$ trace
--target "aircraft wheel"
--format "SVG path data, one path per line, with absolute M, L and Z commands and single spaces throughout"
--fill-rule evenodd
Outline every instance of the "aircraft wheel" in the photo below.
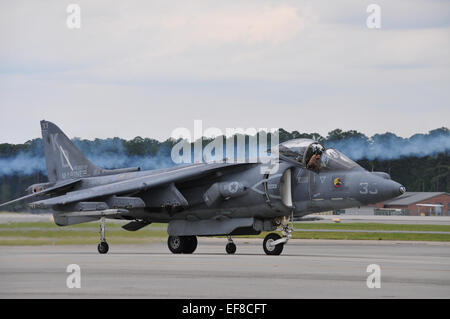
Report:
M 280 255 L 283 250 L 284 246 L 284 244 L 279 244 L 275 246 L 272 246 L 271 243 L 281 238 L 281 236 L 275 233 L 271 233 L 266 236 L 264 240 L 263 245 L 264 252 L 268 255 Z
M 98 252 L 101 254 L 106 254 L 108 252 L 109 248 L 108 244 L 105 242 L 100 242 L 98 245 Z
M 183 252 L 186 245 L 185 246 L 186 241 L 183 237 L 179 236 L 169 236 L 168 239 L 168 247 L 171 252 L 175 254 L 179 254 Z
M 196 250 L 198 242 L 196 236 L 185 236 L 181 237 L 184 242 L 183 253 L 186 254 L 191 254 Z
M 226 245 L 226 250 L 227 254 L 234 254 L 236 251 L 236 245 L 232 242 L 231 242 Z

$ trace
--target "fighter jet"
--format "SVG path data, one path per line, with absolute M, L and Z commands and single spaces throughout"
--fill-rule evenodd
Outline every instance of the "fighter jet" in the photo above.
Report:
M 100 242 L 97 249 L 100 254 L 106 254 L 109 249 L 105 236 L 105 219 L 117 219 L 130 221 L 121 227 L 128 231 L 136 231 L 154 222 L 168 223 L 168 249 L 175 254 L 191 254 L 197 249 L 197 236 L 227 236 L 226 253 L 233 254 L 236 250 L 232 235 L 257 235 L 264 231 L 270 232 L 263 240 L 263 250 L 268 255 L 280 255 L 294 230 L 292 221 L 308 214 L 360 206 L 383 201 L 399 196 L 405 192 L 405 187 L 392 180 L 386 172 L 369 172 L 335 149 L 327 149 L 316 141 L 308 139 L 294 139 L 280 144 L 270 151 L 278 155 L 278 170 L 274 173 L 261 173 L 261 162 L 227 163 L 198 163 L 179 165 L 170 168 L 144 171 L 137 167 L 108 170 L 98 167 L 85 158 L 68 137 L 53 122 L 41 121 L 42 136 L 49 182 L 31 185 L 27 189 L 28 195 L 0 205 L 5 206 L 25 200 L 31 208 L 52 209 L 55 223 L 59 226 L 64 226 L 100 220 Z M 280 235 L 272 231 L 281 231 Z

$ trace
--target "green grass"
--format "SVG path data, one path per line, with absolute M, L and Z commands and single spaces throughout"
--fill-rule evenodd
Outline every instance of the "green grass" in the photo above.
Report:
M 0 245 L 43 245 L 96 244 L 99 242 L 99 222 L 92 222 L 83 224 L 61 227 L 49 222 L 23 223 L 18 223 L 0 224 Z M 106 237 L 109 243 L 114 244 L 125 244 L 148 243 L 161 240 L 167 238 L 166 224 L 152 224 L 148 227 L 135 232 L 130 232 L 122 229 L 121 226 L 126 223 L 106 223 Z
M 331 230 L 335 229 L 344 230 L 369 230 L 398 231 L 429 231 L 450 232 L 450 225 L 432 225 L 410 224 L 395 224 L 373 223 L 295 223 L 295 229 L 324 229 Z
M 16 222 L 0 224 L 0 232 L 5 229 L 12 229 L 35 228 L 54 229 L 65 230 L 72 229 L 95 228 L 99 228 L 99 224 L 98 220 L 93 222 L 90 222 L 76 225 L 66 226 L 61 227 L 52 222 Z M 122 222 L 106 222 L 105 224 L 108 229 L 115 229 L 117 230 L 122 228 L 120 227 L 128 222 L 126 221 Z M 168 224 L 157 223 L 153 223 L 148 227 L 161 227 L 166 228 Z
M 355 233 L 347 232 L 349 233 L 341 232 L 316 232 L 313 231 L 309 232 L 292 232 L 292 239 L 322 239 L 345 240 L 381 240 L 404 241 L 439 241 L 446 242 L 450 241 L 450 234 L 415 234 L 393 233 Z M 263 238 L 268 233 L 262 233 L 259 235 L 253 237 L 259 238 Z
M 328 239 L 351 240 L 381 240 L 420 241 L 450 241 L 450 225 L 427 225 L 403 224 L 357 223 L 296 223 L 295 228 L 306 230 L 311 229 L 312 231 L 292 232 L 292 239 Z M 0 245 L 58 245 L 81 244 L 97 244 L 99 240 L 99 222 L 93 222 L 70 226 L 60 227 L 51 222 L 19 223 L 0 224 Z M 107 222 L 106 227 L 106 238 L 110 244 L 125 244 L 148 243 L 159 241 L 165 241 L 167 237 L 166 224 L 154 224 L 135 232 L 126 231 L 120 227 L 125 223 L 115 223 Z M 338 230 L 351 230 L 426 231 L 448 232 L 448 234 L 416 234 L 394 233 L 381 233 L 321 232 L 313 231 L 315 229 Z M 264 238 L 266 232 L 256 236 L 235 236 L 242 238 Z
M 306 230 L 311 229 L 311 231 L 292 232 L 292 239 L 325 239 L 348 240 L 377 240 L 422 241 L 450 241 L 450 225 L 431 225 L 409 224 L 395 224 L 373 223 L 294 223 L 296 229 Z M 392 233 L 360 232 L 356 233 L 350 232 L 332 232 L 331 230 L 368 230 L 372 231 L 376 230 L 385 231 L 425 231 L 448 232 L 448 234 L 421 234 L 399 233 Z M 246 237 L 263 238 L 268 233 L 264 232 L 259 235 Z M 325 232 L 313 231 L 313 230 L 329 230 L 331 231 Z M 239 236 L 244 238 L 247 236 Z

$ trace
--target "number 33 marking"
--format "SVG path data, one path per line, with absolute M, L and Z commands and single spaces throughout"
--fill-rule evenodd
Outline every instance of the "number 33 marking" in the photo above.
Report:
M 373 188 L 369 190 L 369 183 L 365 182 L 361 183 L 360 184 L 360 194 L 371 194 L 373 195 L 378 193 L 378 191 L 375 184 L 372 185 Z

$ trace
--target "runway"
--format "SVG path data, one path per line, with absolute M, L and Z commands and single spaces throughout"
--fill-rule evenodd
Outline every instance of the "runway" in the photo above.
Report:
M 77 246 L 0 246 L 0 298 L 220 298 L 443 298 L 448 298 L 450 294 L 450 243 L 429 242 L 346 241 L 324 240 L 291 240 L 285 247 L 281 256 L 266 256 L 263 252 L 261 239 L 236 239 L 237 251 L 235 255 L 226 255 L 225 250 L 226 239 L 212 238 L 199 238 L 199 246 L 193 255 L 175 255 L 170 253 L 164 241 L 146 245 L 111 245 L 108 255 L 98 255 L 95 245 Z M 78 264 L 81 271 L 81 288 L 68 288 L 66 282 L 68 275 L 66 269 L 69 264 Z M 381 288 L 368 288 L 366 281 L 368 276 L 367 267 L 372 264 L 378 264 L 381 270 Z

